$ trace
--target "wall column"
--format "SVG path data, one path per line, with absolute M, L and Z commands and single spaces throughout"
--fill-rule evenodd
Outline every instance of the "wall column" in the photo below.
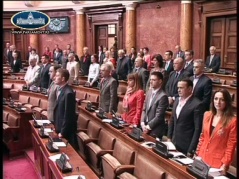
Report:
M 37 53 L 39 53 L 39 35 L 37 34 L 31 34 L 29 35 L 29 39 L 30 45 L 31 47 L 36 49 Z
M 126 23 L 125 30 L 126 28 L 125 45 L 125 49 L 127 50 L 127 54 L 129 54 L 131 50 L 131 47 L 136 47 L 136 15 L 135 8 L 137 4 L 134 2 L 135 3 L 125 4 L 126 10 Z
M 85 18 L 84 9 L 78 9 L 74 10 L 76 11 L 76 53 L 79 57 L 82 56 L 83 56 L 83 48 L 86 44 L 86 35 L 85 22 Z
M 191 0 L 182 0 L 181 3 L 181 20 L 180 37 L 180 45 L 182 49 L 183 50 L 192 49 L 192 28 L 193 14 L 192 12 L 193 8 Z

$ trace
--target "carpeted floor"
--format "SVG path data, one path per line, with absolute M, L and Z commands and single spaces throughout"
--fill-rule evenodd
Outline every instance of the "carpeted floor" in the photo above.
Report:
M 32 163 L 31 162 L 27 157 L 28 156 L 24 155 L 14 158 L 10 160 L 9 159 L 7 155 L 7 150 L 5 149 L 3 153 L 3 179 L 39 179 L 38 175 L 37 175 Z

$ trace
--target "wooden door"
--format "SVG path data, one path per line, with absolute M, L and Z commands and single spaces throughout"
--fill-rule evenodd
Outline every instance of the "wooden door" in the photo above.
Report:
M 236 56 L 237 51 L 236 47 L 237 39 L 237 31 L 236 27 L 237 23 L 237 17 L 235 16 L 225 16 L 221 17 L 215 17 L 210 19 L 209 24 L 210 29 L 208 35 L 209 42 L 207 48 L 206 46 L 207 51 L 207 55 L 209 55 L 209 47 L 213 45 L 216 47 L 216 52 L 221 58 L 221 68 L 227 68 L 236 70 L 237 54 Z
M 96 55 L 98 52 L 98 46 L 102 45 L 104 47 L 108 47 L 108 25 L 99 25 L 101 26 L 96 26 L 96 41 L 95 45 L 96 44 L 95 51 Z

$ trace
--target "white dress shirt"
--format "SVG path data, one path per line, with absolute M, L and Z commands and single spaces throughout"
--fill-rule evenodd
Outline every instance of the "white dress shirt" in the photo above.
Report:
M 29 82 L 30 84 L 30 86 L 33 84 L 37 77 L 38 79 L 40 72 L 40 66 L 36 65 L 34 67 L 30 66 L 27 68 L 27 71 L 25 75 L 24 80 Z
M 177 106 L 176 109 L 176 114 L 177 118 L 178 118 L 181 111 L 183 107 L 186 103 L 187 101 L 192 95 L 190 95 L 185 99 L 181 99 L 183 98 L 179 97 L 179 101 Z

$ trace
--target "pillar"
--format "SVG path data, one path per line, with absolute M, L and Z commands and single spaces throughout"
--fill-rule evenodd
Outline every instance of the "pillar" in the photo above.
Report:
M 127 51 L 127 54 L 129 54 L 131 50 L 131 47 L 136 47 L 136 16 L 135 8 L 137 4 L 135 2 L 133 3 L 127 4 L 125 5 L 126 9 L 126 25 L 125 29 L 126 29 L 125 43 L 125 47 Z
M 182 0 L 181 3 L 181 19 L 180 24 L 181 22 L 180 35 L 180 45 L 182 49 L 183 50 L 192 49 L 192 29 L 193 13 L 193 8 L 191 0 L 185 0 L 187 1 Z
M 36 49 L 37 53 L 39 53 L 39 35 L 37 34 L 30 34 L 29 37 L 30 45 L 31 47 Z
M 79 9 L 75 10 L 76 12 L 76 52 L 79 57 L 83 55 L 83 48 L 86 44 L 86 39 L 85 18 L 84 9 Z

